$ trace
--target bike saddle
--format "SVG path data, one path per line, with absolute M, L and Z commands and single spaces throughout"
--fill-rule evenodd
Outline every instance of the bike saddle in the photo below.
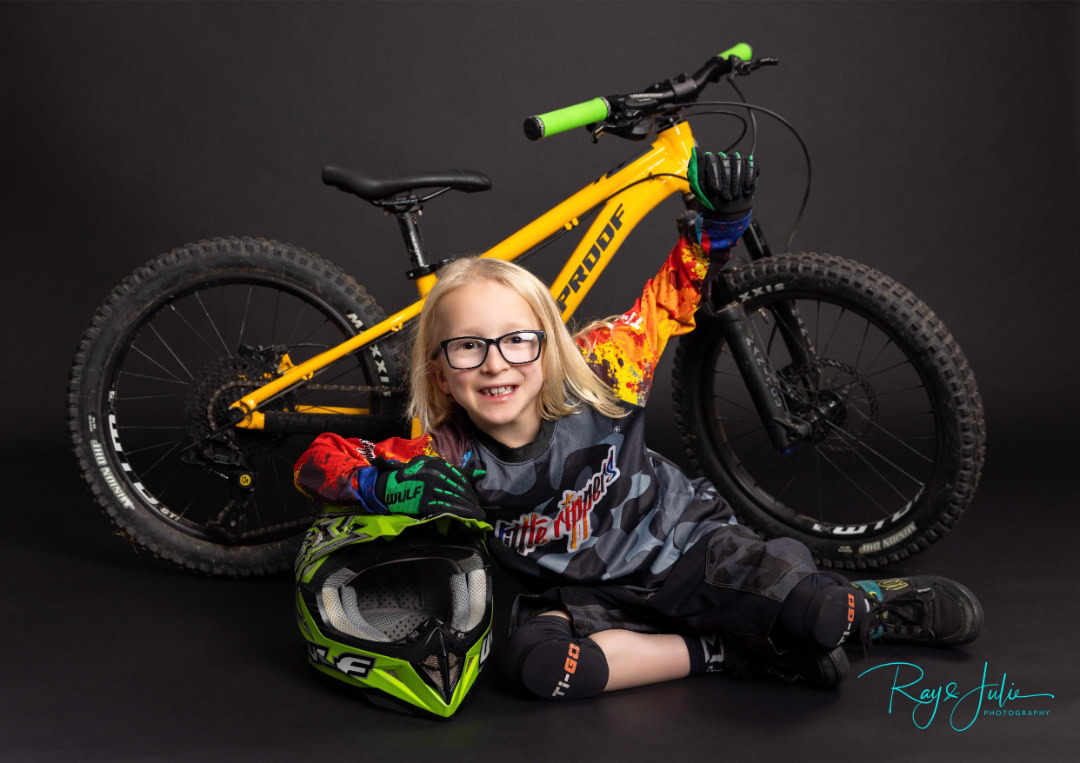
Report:
M 399 193 L 417 189 L 438 187 L 473 192 L 488 190 L 492 184 L 490 178 L 479 172 L 467 170 L 455 170 L 431 171 L 419 174 L 389 178 L 380 178 L 333 166 L 325 166 L 322 172 L 323 183 L 356 195 L 368 201 L 378 201 Z

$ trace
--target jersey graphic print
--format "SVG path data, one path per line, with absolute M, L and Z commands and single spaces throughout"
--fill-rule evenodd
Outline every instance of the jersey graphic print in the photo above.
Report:
M 558 506 L 559 511 L 553 517 L 533 512 L 510 521 L 500 520 L 495 524 L 495 535 L 502 542 L 523 556 L 527 555 L 536 548 L 553 540 L 567 538 L 567 551 L 575 551 L 579 545 L 590 537 L 590 519 L 593 508 L 607 495 L 609 486 L 619 478 L 620 472 L 616 465 L 616 447 L 611 445 L 598 470 L 581 490 L 565 490 Z

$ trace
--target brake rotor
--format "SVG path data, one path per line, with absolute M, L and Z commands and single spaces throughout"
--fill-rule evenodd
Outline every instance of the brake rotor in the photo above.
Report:
M 814 366 L 821 378 L 817 384 L 810 384 L 808 372 L 803 371 L 781 376 L 786 392 L 794 399 L 794 414 L 812 424 L 812 431 L 806 439 L 818 446 L 831 451 L 852 451 L 876 423 L 878 416 L 877 397 L 869 380 L 847 363 L 832 359 L 819 359 Z M 836 373 L 828 374 L 824 371 L 829 368 L 836 369 Z

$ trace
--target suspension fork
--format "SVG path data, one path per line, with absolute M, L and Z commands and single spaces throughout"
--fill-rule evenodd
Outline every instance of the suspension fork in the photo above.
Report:
M 740 299 L 749 295 L 736 295 L 721 272 L 712 281 L 709 296 L 703 306 L 704 311 L 719 321 L 721 330 L 774 447 L 785 453 L 790 453 L 795 443 L 811 433 L 811 425 L 807 422 L 798 422 L 792 418 L 787 408 L 780 382 L 767 354 L 754 334 L 751 321 Z M 792 303 L 783 301 L 768 306 L 781 330 L 782 338 L 795 366 L 813 368 L 809 338 Z M 755 220 L 741 237 L 753 261 L 772 255 L 760 227 Z
M 772 312 L 781 330 L 781 336 L 794 366 L 815 369 L 814 354 L 810 339 L 792 301 L 780 301 L 769 305 L 768 310 Z M 773 255 L 756 220 L 750 224 L 741 238 L 750 255 L 751 259 L 755 261 Z M 818 380 L 815 373 L 815 385 Z

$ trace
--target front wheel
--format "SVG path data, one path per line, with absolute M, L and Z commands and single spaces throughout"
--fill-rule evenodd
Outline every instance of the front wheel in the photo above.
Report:
M 71 371 L 68 401 L 68 422 L 79 467 L 95 499 L 117 528 L 138 546 L 180 567 L 212 575 L 261 575 L 290 568 L 314 512 L 310 502 L 293 488 L 293 465 L 325 420 L 394 421 L 400 403 L 391 395 L 403 378 L 392 347 L 384 340 L 369 345 L 328 367 L 325 373 L 272 399 L 260 410 L 307 422 L 305 431 L 244 430 L 232 427 L 232 402 L 298 364 L 383 320 L 383 311 L 357 282 L 321 257 L 291 245 L 257 239 L 228 238 L 190 244 L 155 259 L 120 283 L 98 310 L 80 342 Z
M 748 326 L 776 376 L 788 416 L 809 431 L 785 453 L 774 448 L 716 321 L 699 314 L 698 328 L 680 341 L 675 360 L 674 393 L 677 421 L 693 465 L 720 489 L 742 520 L 768 537 L 789 536 L 806 543 L 822 567 L 857 569 L 886 565 L 920 552 L 950 530 L 971 502 L 980 478 L 985 450 L 983 407 L 972 372 L 959 346 L 930 308 L 892 278 L 859 263 L 824 254 L 800 253 L 768 257 L 724 272 L 747 314 Z

